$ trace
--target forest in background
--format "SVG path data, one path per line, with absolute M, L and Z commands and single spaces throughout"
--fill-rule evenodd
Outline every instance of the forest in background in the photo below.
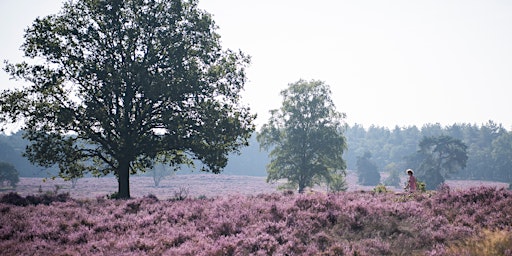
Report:
M 500 125 L 490 121 L 483 125 L 470 124 L 455 124 L 448 126 L 443 126 L 439 124 L 427 124 L 419 128 L 415 126 L 401 127 L 397 126 L 393 129 L 376 126 L 371 126 L 367 128 L 357 124 L 347 126 L 344 134 L 347 140 L 348 150 L 343 154 L 349 170 L 356 170 L 356 163 L 358 158 L 369 152 L 371 156 L 370 160 L 378 167 L 379 172 L 390 172 L 394 170 L 402 171 L 408 168 L 416 168 L 407 161 L 418 149 L 418 143 L 424 137 L 446 135 L 460 140 L 467 145 L 468 160 L 466 167 L 448 178 L 453 179 L 484 180 L 512 183 L 512 133 Z M 15 166 L 21 177 L 47 177 L 58 174 L 56 169 L 45 169 L 31 164 L 22 154 L 28 142 L 22 138 L 22 132 L 18 132 L 11 135 L 0 135 L 0 162 L 6 162 Z M 255 134 L 251 137 L 249 146 L 241 149 L 240 154 L 231 154 L 228 163 L 223 173 L 233 175 L 266 176 L 265 166 L 269 163 L 268 152 L 260 150 Z M 200 169 L 200 164 L 193 169 L 183 167 L 181 172 L 188 172 Z

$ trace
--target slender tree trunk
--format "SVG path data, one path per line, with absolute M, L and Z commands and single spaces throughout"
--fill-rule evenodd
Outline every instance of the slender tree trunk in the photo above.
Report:
M 130 198 L 129 177 L 130 173 L 129 172 L 129 165 L 130 167 L 129 161 L 123 160 L 121 160 L 119 165 L 118 176 L 118 186 L 119 184 L 118 191 L 118 198 L 121 199 L 128 199 Z
M 304 191 L 305 187 L 304 182 L 300 181 L 299 180 L 298 189 L 298 193 L 302 194 Z
M 157 176 L 157 171 L 156 167 L 153 167 L 153 171 L 152 169 L 153 174 L 153 178 L 155 186 L 156 187 L 160 186 L 159 185 L 159 180 Z

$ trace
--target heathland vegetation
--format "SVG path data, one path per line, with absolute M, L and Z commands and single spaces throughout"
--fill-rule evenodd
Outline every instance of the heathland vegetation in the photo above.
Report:
M 486 187 L 463 190 L 453 190 L 445 186 L 434 192 L 414 194 L 405 194 L 366 192 L 351 192 L 300 194 L 287 192 L 246 196 L 236 195 L 214 198 L 200 197 L 196 198 L 161 200 L 151 195 L 136 199 L 124 200 L 107 200 L 101 197 L 86 199 L 73 199 L 65 194 L 45 194 L 23 197 L 13 193 L 3 195 L 0 199 L 0 246 L 3 255 L 107 255 L 512 255 L 512 191 Z
M 396 127 L 392 130 L 379 127 L 345 126 L 343 113 L 337 112 L 330 98 L 330 88 L 321 81 L 298 81 L 282 92 L 283 104 L 257 133 L 254 121 L 256 117 L 239 99 L 247 79 L 244 71 L 251 60 L 245 53 L 223 48 L 212 15 L 199 9 L 197 1 L 68 1 L 58 14 L 36 19 L 26 32 L 22 49 L 29 62 L 5 65 L 12 77 L 28 81 L 28 86 L 3 91 L 0 95 L 0 125 L 22 122 L 22 129 L 14 135 L 0 137 L 0 180 L 3 192 L 0 198 L 0 253 L 7 255 L 512 255 L 512 192 L 503 188 L 481 187 L 462 190 L 453 189 L 442 183 L 448 178 L 489 180 L 512 183 L 512 133 L 492 121 L 481 126 L 461 124 L 443 127 L 437 124 L 420 127 Z M 129 178 L 152 169 L 155 189 L 160 189 L 162 178 L 178 169 L 266 176 L 268 181 L 284 182 L 288 191 L 247 194 L 226 193 L 214 197 L 210 192 L 191 197 L 183 187 L 166 199 L 149 193 L 132 199 Z M 87 176 L 108 176 L 118 184 L 117 193 L 72 197 L 68 193 L 59 193 L 59 185 L 52 191 L 24 195 L 8 191 L 16 187 L 18 173 L 22 176 L 58 176 L 72 182 L 71 190 L 77 189 L 77 179 Z M 401 174 L 410 167 L 433 190 L 396 193 L 377 183 L 400 187 Z M 358 171 L 360 184 L 377 187 L 364 191 L 347 191 L 347 168 Z M 161 165 L 164 169 L 157 174 L 154 167 Z M 233 181 L 223 186 L 235 186 Z M 316 190 L 317 185 L 328 189 Z

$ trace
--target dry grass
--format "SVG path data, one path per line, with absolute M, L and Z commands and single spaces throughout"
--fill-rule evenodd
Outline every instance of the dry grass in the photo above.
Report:
M 447 251 L 447 255 L 460 256 L 512 256 L 512 232 L 502 230 L 498 231 L 494 231 L 484 230 L 482 233 L 472 238 L 452 245 L 448 247 Z

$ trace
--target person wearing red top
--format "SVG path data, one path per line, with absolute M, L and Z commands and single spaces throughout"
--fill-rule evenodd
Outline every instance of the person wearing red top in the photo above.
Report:
M 416 178 L 414 177 L 414 173 L 412 169 L 407 169 L 406 172 L 409 176 L 409 179 L 405 188 L 408 191 L 412 192 L 416 191 L 417 187 L 416 182 Z

